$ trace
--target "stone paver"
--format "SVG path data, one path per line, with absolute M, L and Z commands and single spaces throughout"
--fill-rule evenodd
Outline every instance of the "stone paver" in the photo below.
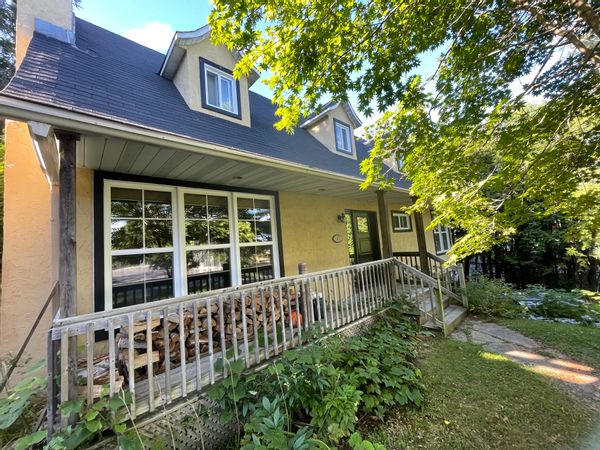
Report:
M 464 342 L 469 342 L 481 345 L 486 351 L 502 355 L 513 361 L 520 364 L 537 373 L 556 381 L 558 385 L 587 403 L 600 412 L 600 368 L 593 368 L 569 359 L 564 355 L 554 349 L 546 347 L 534 340 L 506 327 L 494 323 L 482 321 L 468 317 L 449 337 Z

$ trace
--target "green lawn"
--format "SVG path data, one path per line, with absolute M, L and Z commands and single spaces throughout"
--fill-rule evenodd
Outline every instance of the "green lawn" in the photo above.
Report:
M 480 346 L 441 338 L 433 338 L 425 342 L 420 353 L 419 365 L 422 369 L 426 403 L 422 408 L 401 408 L 391 411 L 383 424 L 374 425 L 366 421 L 361 424 L 361 431 L 374 442 L 382 443 L 389 449 L 463 449 L 510 448 L 527 449 L 588 448 L 589 434 L 597 417 L 593 412 L 571 398 L 547 380 L 502 357 L 485 353 Z
M 551 347 L 582 363 L 588 364 L 600 370 L 600 328 L 546 321 L 519 319 L 498 319 L 499 323 L 537 340 L 546 346 Z

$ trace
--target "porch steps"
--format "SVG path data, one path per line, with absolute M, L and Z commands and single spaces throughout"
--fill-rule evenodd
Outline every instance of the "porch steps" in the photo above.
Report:
M 448 296 L 444 295 L 442 299 L 442 303 L 444 310 L 444 326 L 442 327 L 439 320 L 435 321 L 432 317 L 432 311 L 433 307 L 430 295 L 434 296 L 435 303 L 435 294 L 432 288 L 414 288 L 409 291 L 406 289 L 400 291 L 413 300 L 414 307 L 406 312 L 406 314 L 414 317 L 419 324 L 428 329 L 445 332 L 445 334 L 449 334 L 460 324 L 467 314 L 467 309 L 462 306 L 450 303 Z
M 467 315 L 467 309 L 462 306 L 452 304 L 444 308 L 444 331 L 446 335 L 450 334 L 462 321 Z M 440 330 L 440 326 L 435 323 L 431 317 L 428 321 L 423 324 L 423 327 L 438 330 Z

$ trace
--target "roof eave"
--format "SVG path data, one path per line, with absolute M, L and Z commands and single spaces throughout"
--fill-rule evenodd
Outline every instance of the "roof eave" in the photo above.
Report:
M 161 130 L 116 121 L 67 109 L 24 100 L 5 95 L 0 95 L 0 116 L 21 121 L 35 121 L 48 124 L 58 128 L 69 129 L 76 132 L 85 133 L 103 134 L 124 139 L 131 139 L 155 145 L 168 145 L 176 149 L 220 155 L 227 158 L 246 162 L 250 161 L 262 165 L 267 165 L 297 172 L 313 174 L 327 178 L 343 181 L 360 182 L 364 181 L 359 177 L 342 174 L 280 159 L 269 157 L 240 149 L 220 145 L 191 138 L 187 136 L 169 133 Z M 396 186 L 392 190 L 407 193 L 408 189 Z

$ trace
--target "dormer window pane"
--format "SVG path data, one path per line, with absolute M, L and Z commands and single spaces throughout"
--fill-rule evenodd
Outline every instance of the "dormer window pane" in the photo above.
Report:
M 335 124 L 335 130 L 336 146 L 337 150 L 346 153 L 352 154 L 351 135 L 350 127 L 346 125 L 336 121 Z
M 230 113 L 238 114 L 238 102 L 236 86 L 234 78 L 228 73 L 204 63 L 204 86 L 206 91 L 203 99 L 207 107 L 217 108 Z
M 206 77 L 207 83 L 207 90 L 208 104 L 218 107 L 219 103 L 218 98 L 218 77 L 217 75 L 207 71 Z

